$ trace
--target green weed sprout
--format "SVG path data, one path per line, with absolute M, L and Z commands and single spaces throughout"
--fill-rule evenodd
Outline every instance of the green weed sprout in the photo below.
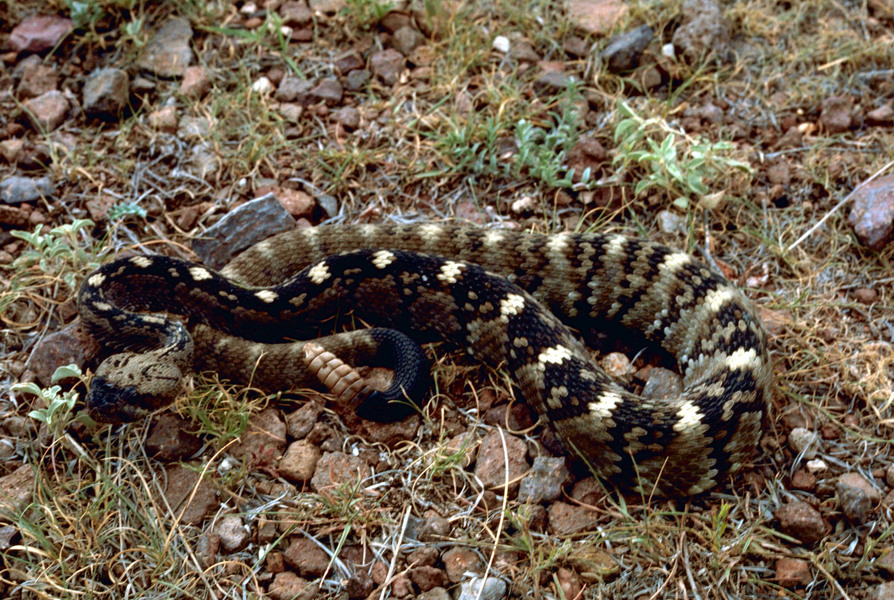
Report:
M 702 205 L 711 206 L 712 191 L 719 192 L 714 186 L 728 177 L 733 172 L 751 173 L 751 169 L 746 163 L 733 159 L 728 155 L 736 148 L 728 141 L 711 142 L 689 136 L 683 132 L 672 128 L 663 118 L 655 117 L 646 119 L 638 115 L 626 102 L 620 101 L 617 108 L 623 119 L 615 126 L 614 139 L 618 147 L 613 162 L 627 168 L 634 164 L 644 169 L 634 190 L 637 195 L 652 188 L 663 190 L 674 199 L 673 204 L 686 211 L 694 198 L 702 198 Z

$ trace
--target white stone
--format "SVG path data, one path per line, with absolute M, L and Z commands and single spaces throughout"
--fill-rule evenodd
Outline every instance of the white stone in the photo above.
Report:
M 820 459 L 815 459 L 807 462 L 806 466 L 809 472 L 815 474 L 826 471 L 829 468 L 826 462 Z
M 266 77 L 262 76 L 252 84 L 252 90 L 257 93 L 264 95 L 270 94 L 274 91 L 274 87 L 271 81 Z
M 494 38 L 492 46 L 496 50 L 500 52 L 505 54 L 509 52 L 510 48 L 510 42 L 508 38 L 504 36 L 498 36 Z
M 788 436 L 788 442 L 793 451 L 799 454 L 803 454 L 804 458 L 809 461 L 816 457 L 819 441 L 819 437 L 817 433 L 802 427 L 797 427 L 792 430 Z

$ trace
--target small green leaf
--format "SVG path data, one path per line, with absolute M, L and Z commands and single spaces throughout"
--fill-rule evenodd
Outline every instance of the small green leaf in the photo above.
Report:
M 16 384 L 11 387 L 12 391 L 25 393 L 35 395 L 40 397 L 42 390 L 37 384 L 33 382 L 23 383 Z
M 45 414 L 42 411 L 34 410 L 28 413 L 29 417 L 37 421 L 44 423 L 48 423 L 49 420 Z
M 73 363 L 68 365 L 62 366 L 56 369 L 50 382 L 55 383 L 63 379 L 74 378 L 80 378 L 82 373 L 79 367 Z

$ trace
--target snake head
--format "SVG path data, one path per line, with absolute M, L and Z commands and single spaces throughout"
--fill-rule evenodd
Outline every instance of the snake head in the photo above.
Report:
M 183 371 L 180 365 L 169 360 L 159 351 L 143 353 L 125 352 L 111 356 L 99 366 L 92 380 L 86 399 L 89 414 L 95 421 L 113 424 L 119 424 L 137 420 L 173 402 L 183 387 Z

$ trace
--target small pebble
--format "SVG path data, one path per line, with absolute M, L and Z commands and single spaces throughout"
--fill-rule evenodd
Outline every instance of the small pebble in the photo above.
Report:
M 867 305 L 875 303 L 878 299 L 878 293 L 876 290 L 869 288 L 857 288 L 854 292 L 854 296 L 857 301 L 863 304 L 867 304 Z
M 789 444 L 793 450 L 799 454 L 802 454 L 805 459 L 810 460 L 816 457 L 819 438 L 817 433 L 801 427 L 797 427 L 791 431 L 788 437 Z
M 274 91 L 274 87 L 271 81 L 266 77 L 261 77 L 252 84 L 252 90 L 257 93 L 264 95 L 272 93 Z
M 505 54 L 509 52 L 510 48 L 510 42 L 508 38 L 504 36 L 497 36 L 494 40 L 492 45 L 494 49 L 500 52 Z
M 820 459 L 815 459 L 807 462 L 806 466 L 807 466 L 808 471 L 814 474 L 820 473 L 826 471 L 828 467 L 827 463 Z

